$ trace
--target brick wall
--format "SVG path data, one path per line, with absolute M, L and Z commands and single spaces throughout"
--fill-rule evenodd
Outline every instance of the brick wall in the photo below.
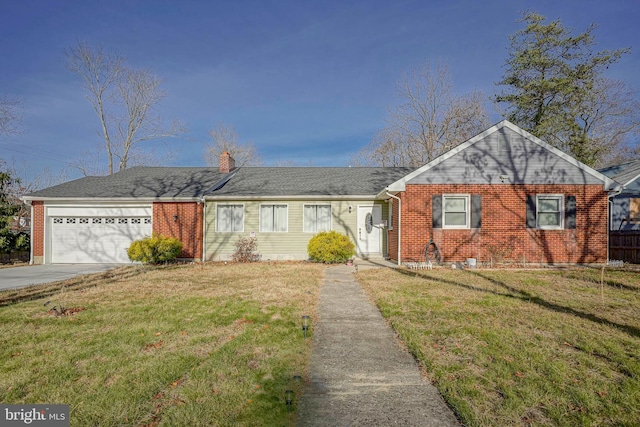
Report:
M 33 218 L 31 218 L 33 229 L 33 234 L 31 237 L 31 242 L 33 254 L 33 258 L 32 262 L 35 264 L 40 264 L 44 263 L 44 210 L 44 201 L 32 201 L 33 213 Z
M 399 204 L 396 199 L 392 199 L 391 209 L 392 223 L 393 229 L 389 229 L 387 237 L 388 247 L 388 256 L 393 260 L 397 261 L 398 253 L 398 248 L 399 210 Z
M 467 258 L 475 258 L 479 261 L 488 261 L 491 257 L 495 261 L 522 261 L 539 263 L 578 263 L 605 262 L 607 257 L 607 224 L 608 198 L 601 185 L 407 185 L 406 191 L 398 195 L 402 200 L 402 261 L 424 260 L 424 247 L 432 236 L 439 248 L 444 262 L 463 261 Z M 560 194 L 576 196 L 576 229 L 542 230 L 526 228 L 526 198 L 527 194 Z M 482 196 L 482 227 L 477 229 L 452 230 L 432 227 L 432 196 L 440 194 L 478 194 Z M 397 224 L 389 233 L 389 256 L 397 259 Z M 397 220 L 398 203 L 394 201 L 394 220 Z
M 202 259 L 202 253 L 203 229 L 202 206 L 195 202 L 159 202 L 153 204 L 153 232 L 166 236 L 178 238 L 183 244 L 183 250 L 179 258 L 196 259 Z

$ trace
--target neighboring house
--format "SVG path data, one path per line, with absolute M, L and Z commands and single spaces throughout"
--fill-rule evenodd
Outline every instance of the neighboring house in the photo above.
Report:
M 622 184 L 621 192 L 612 198 L 610 217 L 610 236 L 609 245 L 610 259 L 633 263 L 640 263 L 640 159 L 619 165 L 609 167 L 601 170 L 602 173 Z
M 610 227 L 612 231 L 624 231 L 635 230 L 640 231 L 640 159 L 622 164 L 602 169 L 599 171 L 608 176 L 621 184 L 622 188 L 621 192 L 612 199 L 612 203 Z
M 431 238 L 437 243 L 445 261 L 484 260 L 502 258 L 548 263 L 606 262 L 607 258 L 607 232 L 608 196 L 619 187 L 615 181 L 543 142 L 505 120 L 417 170 L 404 168 L 247 167 L 237 168 L 227 152 L 220 158 L 220 168 L 135 167 L 107 177 L 88 177 L 29 194 L 23 198 L 32 205 L 32 263 L 127 262 L 126 249 L 132 241 L 154 232 L 179 238 L 184 243 L 182 258 L 198 260 L 229 260 L 240 237 L 255 237 L 262 260 L 307 259 L 307 242 L 317 231 L 336 230 L 352 238 L 361 257 L 387 257 L 398 262 L 424 260 L 424 247 Z

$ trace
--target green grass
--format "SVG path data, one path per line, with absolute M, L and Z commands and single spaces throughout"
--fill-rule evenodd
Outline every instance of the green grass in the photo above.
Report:
M 130 267 L 56 284 L 0 293 L 0 401 L 4 403 L 69 403 L 72 426 L 219 426 L 293 425 L 295 413 L 288 413 L 283 399 L 286 388 L 302 391 L 292 377 L 305 374 L 310 342 L 301 336 L 300 315 L 314 314 L 323 266 L 315 264 L 257 263 L 238 265 L 213 264 L 156 268 Z M 633 426 L 640 424 L 640 274 L 636 272 L 606 271 L 604 287 L 600 286 L 600 271 L 588 268 L 559 270 L 496 270 L 454 271 L 445 269 L 419 272 L 380 269 L 358 272 L 359 280 L 427 372 L 460 419 L 468 426 L 541 425 Z M 84 309 L 70 316 L 54 316 L 47 311 L 53 306 Z
M 239 265 L 211 264 L 150 269 L 131 267 L 104 274 L 68 281 L 63 284 L 0 293 L 0 401 L 4 403 L 62 403 L 71 405 L 71 426 L 184 426 L 217 425 L 224 426 L 293 425 L 294 412 L 288 414 L 283 393 L 287 388 L 299 389 L 292 375 L 304 375 L 309 351 L 309 340 L 304 340 L 300 326 L 300 316 L 314 313 L 323 267 L 319 265 L 254 263 Z M 53 316 L 47 310 L 53 306 L 84 309 L 70 316 Z
M 578 426 L 640 426 L 640 274 L 636 272 L 606 271 L 604 286 L 600 285 L 600 270 L 583 268 L 564 270 L 480 270 L 466 271 L 439 269 L 423 272 L 380 270 L 365 271 L 357 274 L 366 290 L 424 368 L 445 399 L 466 426 Z

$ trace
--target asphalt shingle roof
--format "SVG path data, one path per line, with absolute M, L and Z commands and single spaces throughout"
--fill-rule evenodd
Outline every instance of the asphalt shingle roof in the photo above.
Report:
M 384 168 L 314 167 L 289 167 L 285 168 L 255 167 L 246 167 L 238 170 L 237 174 L 222 188 L 209 195 L 212 196 L 293 196 L 374 195 L 390 184 L 413 170 L 409 168 Z
M 631 180 L 635 178 L 640 177 L 640 160 L 636 160 L 629 162 L 618 165 L 612 166 L 598 170 L 602 173 L 622 184 L 626 184 Z
M 133 167 L 110 176 L 98 177 L 87 177 L 44 189 L 27 195 L 27 199 L 46 199 L 50 198 L 73 199 L 103 199 L 107 198 L 122 199 L 147 198 L 156 199 L 191 199 L 198 198 L 205 194 L 209 197 L 222 196 L 255 197 L 264 196 L 295 196 L 374 195 L 393 182 L 411 172 L 412 168 L 387 168 L 311 167 L 247 167 L 238 169 L 229 174 L 220 173 L 217 168 L 203 167 Z M 225 183 L 215 191 L 211 191 L 219 183 Z
M 27 198 L 153 198 L 194 198 L 199 196 L 227 175 L 218 172 L 217 168 L 191 167 L 133 167 L 109 176 L 93 177 L 86 177 L 41 190 L 27 195 Z

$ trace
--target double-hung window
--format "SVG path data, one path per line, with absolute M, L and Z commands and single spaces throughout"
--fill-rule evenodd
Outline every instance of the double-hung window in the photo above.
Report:
M 443 228 L 456 228 L 463 229 L 470 228 L 470 215 L 469 202 L 470 198 L 469 195 L 443 195 Z
M 306 233 L 315 233 L 323 231 L 331 231 L 331 205 L 304 205 L 303 222 L 303 231 Z
M 216 226 L 217 232 L 244 232 L 244 206 L 240 204 L 219 204 L 217 207 Z
M 260 232 L 287 232 L 288 226 L 288 206 L 284 204 L 269 204 L 260 206 Z
M 543 194 L 536 196 L 536 202 L 537 210 L 536 214 L 537 220 L 537 228 L 544 229 L 563 229 L 563 195 L 549 195 Z
M 432 224 L 433 228 L 454 229 L 480 229 L 482 226 L 482 196 L 479 194 L 474 195 L 466 194 L 436 194 L 432 196 Z
M 552 194 L 527 195 L 527 207 L 526 218 L 527 228 L 534 228 L 546 230 L 576 229 L 576 216 L 577 212 L 576 201 L 576 196 L 572 195 Z

